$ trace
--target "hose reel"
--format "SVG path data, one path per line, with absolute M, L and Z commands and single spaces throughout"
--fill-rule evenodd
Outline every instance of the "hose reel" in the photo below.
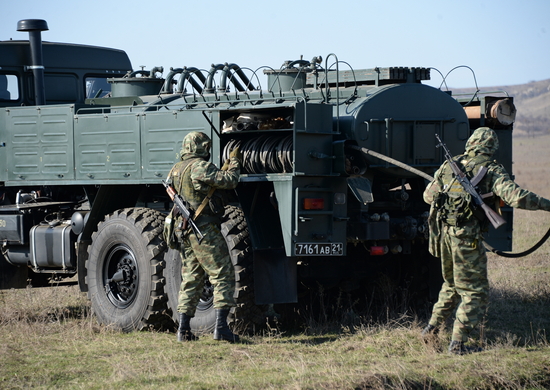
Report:
M 250 174 L 281 173 L 291 173 L 293 170 L 293 163 L 292 159 L 293 151 L 293 139 L 292 135 L 283 136 L 271 135 L 263 135 L 251 138 L 247 140 L 241 140 L 233 139 L 227 143 L 223 150 L 222 157 L 223 161 L 229 158 L 229 154 L 232 149 L 239 147 L 243 157 L 241 173 Z

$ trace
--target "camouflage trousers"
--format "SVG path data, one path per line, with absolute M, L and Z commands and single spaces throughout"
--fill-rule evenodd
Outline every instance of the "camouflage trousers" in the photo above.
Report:
M 200 227 L 201 231 L 205 236 L 200 245 L 194 233 L 187 234 L 179 241 L 182 242 L 180 252 L 182 256 L 182 280 L 178 300 L 178 312 L 194 316 L 207 276 L 214 290 L 213 305 L 216 309 L 229 308 L 235 306 L 234 294 L 235 290 L 235 277 L 234 268 L 231 262 L 226 242 L 216 224 L 210 223 Z
M 459 341 L 467 341 L 470 333 L 482 320 L 485 314 L 487 306 L 489 285 L 487 275 L 487 257 L 478 225 L 472 229 L 459 228 L 443 224 L 440 241 L 442 270 L 444 282 L 440 291 L 438 300 L 433 309 L 429 324 L 437 327 L 442 324 L 456 311 L 452 334 L 452 340 Z

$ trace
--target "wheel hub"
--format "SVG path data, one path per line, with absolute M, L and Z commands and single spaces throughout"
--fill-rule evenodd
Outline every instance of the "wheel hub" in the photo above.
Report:
M 118 308 L 127 308 L 132 302 L 137 294 L 139 278 L 139 272 L 137 262 L 134 255 L 129 248 L 122 244 L 114 247 L 110 252 L 106 260 L 104 270 L 104 283 L 107 295 L 110 301 Z
M 200 310 L 206 310 L 211 307 L 213 306 L 213 302 L 214 288 L 208 280 L 206 280 L 199 300 L 197 309 Z

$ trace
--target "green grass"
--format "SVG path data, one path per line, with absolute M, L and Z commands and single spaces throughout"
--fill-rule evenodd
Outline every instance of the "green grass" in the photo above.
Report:
M 347 325 L 311 320 L 308 328 L 298 331 L 269 328 L 256 336 L 244 336 L 241 344 L 216 343 L 208 335 L 193 343 L 177 343 L 174 334 L 147 331 L 124 334 L 99 325 L 91 314 L 88 299 L 74 285 L 50 288 L 0 291 L 0 389 L 110 389 L 119 388 L 149 389 L 471 389 L 550 389 L 550 242 L 531 255 L 517 260 L 489 255 L 490 303 L 486 320 L 475 337 L 484 347 L 484 352 L 463 356 L 451 356 L 445 352 L 450 336 L 448 330 L 441 333 L 441 344 L 424 344 L 419 335 L 426 321 L 407 314 L 392 315 L 377 323 L 368 318 L 360 318 Z M 550 137 L 516 139 L 515 170 L 519 184 L 544 196 L 550 197 L 549 154 Z M 550 226 L 550 213 L 518 211 L 515 218 L 514 251 L 522 251 L 534 244 Z

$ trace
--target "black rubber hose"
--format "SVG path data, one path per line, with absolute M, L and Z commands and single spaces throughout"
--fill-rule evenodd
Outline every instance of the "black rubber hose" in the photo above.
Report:
M 483 243 L 489 251 L 498 255 L 502 257 L 513 258 L 517 258 L 526 256 L 532 253 L 536 250 L 543 244 L 545 243 L 550 236 L 550 228 L 546 233 L 534 246 L 525 251 L 517 253 L 513 253 L 505 252 L 495 249 L 485 242 Z

